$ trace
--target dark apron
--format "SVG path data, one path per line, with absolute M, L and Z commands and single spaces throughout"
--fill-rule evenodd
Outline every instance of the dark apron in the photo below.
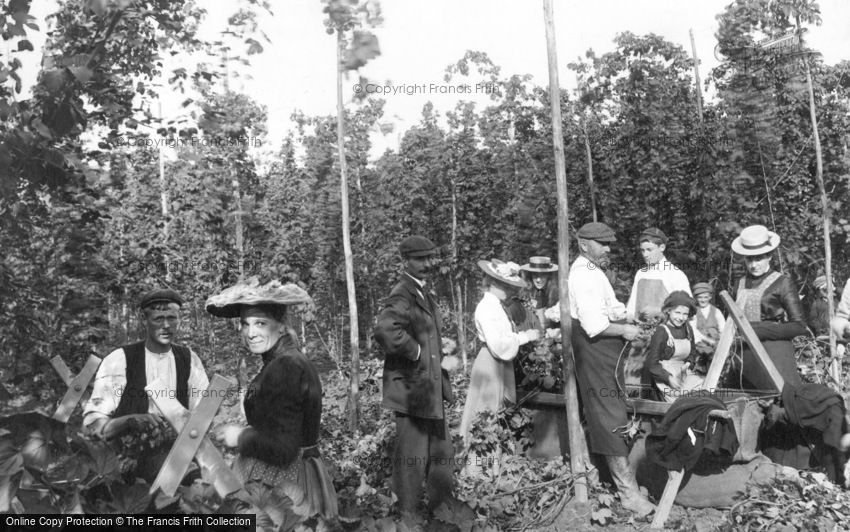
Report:
M 612 432 L 616 428 L 624 426 L 628 421 L 627 409 L 624 398 L 622 363 L 617 370 L 617 362 L 624 344 L 622 338 L 612 337 L 588 337 L 578 320 L 572 319 L 572 345 L 574 350 L 577 382 L 583 405 L 588 431 L 591 452 L 609 456 L 628 456 L 629 450 L 623 435 Z M 618 387 L 617 378 L 621 384 Z
M 761 342 L 766 352 L 786 384 L 798 386 L 803 384 L 797 368 L 794 349 L 791 340 L 765 340 Z M 768 391 L 776 388 L 754 351 L 745 345 L 742 355 L 743 363 L 743 389 Z

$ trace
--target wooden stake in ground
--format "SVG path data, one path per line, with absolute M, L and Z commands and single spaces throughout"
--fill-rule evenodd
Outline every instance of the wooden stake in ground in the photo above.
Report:
M 830 224 L 831 214 L 823 177 L 823 167 L 822 150 L 818 130 L 813 85 L 808 56 L 804 56 L 803 60 L 805 65 L 807 83 L 809 99 L 810 117 L 812 125 L 816 160 L 816 179 L 820 195 L 822 208 L 825 263 L 825 272 L 827 283 L 828 316 L 833 317 L 835 312 L 833 295 L 834 291 L 834 286 L 832 278 Z M 829 343 L 831 364 L 830 365 L 830 374 L 836 383 L 841 383 L 841 372 L 840 363 L 836 358 L 836 337 L 834 331 L 829 326 Z M 799 16 L 797 14 L 796 21 L 798 40 L 798 45 L 801 51 L 803 46 L 802 33 Z
M 358 317 L 353 269 L 353 259 L 351 246 L 349 205 L 346 154 L 344 141 L 345 135 L 344 113 L 342 79 L 343 72 L 342 49 L 344 43 L 342 29 L 337 29 L 337 106 L 338 110 L 337 125 L 337 138 L 339 162 L 340 167 L 343 246 L 350 322 L 350 352 L 351 368 L 349 402 L 349 427 L 352 432 L 358 429 L 359 423 L 359 348 Z
M 564 393 L 567 416 L 569 438 L 571 469 L 575 482 L 575 496 L 578 503 L 586 503 L 588 499 L 588 488 L 585 474 L 588 461 L 583 429 L 580 422 L 573 356 L 571 344 L 571 323 L 569 293 L 568 289 L 569 247 L 568 203 L 560 101 L 560 92 L 557 62 L 557 54 L 552 0 L 544 0 L 544 14 L 546 33 L 549 73 L 549 88 L 551 102 L 554 150 L 558 200 L 558 244 L 559 284 L 562 342 Z

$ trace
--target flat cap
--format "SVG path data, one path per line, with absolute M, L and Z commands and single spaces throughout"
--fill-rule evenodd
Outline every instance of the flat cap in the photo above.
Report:
M 704 282 L 700 282 L 693 285 L 693 290 L 692 288 L 693 296 L 695 297 L 703 293 L 707 293 L 714 294 L 714 289 L 712 285 L 708 283 Z
M 639 241 L 643 241 L 646 237 L 650 237 L 658 239 L 665 245 L 668 243 L 668 238 L 666 234 L 658 228 L 654 227 L 650 227 L 642 231 L 639 237 Z
M 399 251 L 402 257 L 421 257 L 433 255 L 437 253 L 437 249 L 433 242 L 421 235 L 413 235 L 403 239 L 399 246 Z
M 591 222 L 585 224 L 578 230 L 577 235 L 578 238 L 594 240 L 600 242 L 616 242 L 615 232 L 606 224 L 599 222 Z
M 175 303 L 182 306 L 183 300 L 176 291 L 169 289 L 155 289 L 144 294 L 139 303 L 139 308 L 143 309 L 153 304 L 165 302 L 170 303 Z

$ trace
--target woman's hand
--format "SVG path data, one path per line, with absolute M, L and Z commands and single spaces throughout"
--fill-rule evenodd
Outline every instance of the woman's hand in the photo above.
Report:
M 529 342 L 535 341 L 540 339 L 542 335 L 538 329 L 529 329 L 523 332 L 526 339 L 526 343 Z
M 241 426 L 234 424 L 229 424 L 219 429 L 218 434 L 218 438 L 228 447 L 233 448 L 237 447 L 239 436 L 244 428 Z
M 561 337 L 561 329 L 559 328 L 551 328 L 546 330 L 545 336 L 546 338 L 559 340 Z
M 681 390 L 683 384 L 684 378 L 684 372 L 676 372 L 675 374 L 671 374 L 669 380 L 669 385 L 672 389 L 677 390 Z
M 453 372 L 457 370 L 460 364 L 459 358 L 455 356 L 444 356 L 441 362 L 441 368 L 449 372 Z

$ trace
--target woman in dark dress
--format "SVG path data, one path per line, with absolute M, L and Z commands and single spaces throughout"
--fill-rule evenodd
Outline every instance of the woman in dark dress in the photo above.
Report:
M 787 386 L 802 386 L 802 380 L 798 371 L 792 339 L 797 336 L 808 334 L 803 310 L 794 281 L 788 276 L 772 270 L 771 261 L 774 251 L 779 245 L 780 237 L 763 226 L 758 225 L 745 228 L 732 243 L 732 251 L 744 257 L 746 265 L 746 276 L 740 280 L 736 296 L 736 303 L 752 326 L 758 338 Z M 813 464 L 811 448 L 807 439 L 799 427 L 782 422 L 763 429 L 760 434 L 760 446 L 763 453 L 774 462 L 804 470 L 809 469 Z M 744 389 L 768 390 L 775 389 L 773 382 L 761 365 L 752 349 L 745 346 L 743 353 L 743 369 L 740 373 Z M 734 368 L 732 373 L 739 374 Z
M 779 236 L 762 225 L 746 227 L 732 243 L 732 251 L 744 257 L 747 274 L 739 282 L 736 298 L 736 302 L 743 312 L 786 384 L 798 385 L 802 383 L 797 367 L 792 339 L 797 336 L 808 334 L 796 284 L 789 276 L 773 270 L 771 264 L 772 256 L 780 241 Z M 774 386 L 750 349 L 744 349 L 743 370 L 744 387 L 770 391 Z
M 534 314 L 534 321 L 531 326 L 547 328 L 551 321 L 544 317 L 542 311 L 557 305 L 559 300 L 558 287 L 558 265 L 552 263 L 550 257 L 536 256 L 530 258 L 528 263 L 521 267 L 522 275 L 528 286 L 520 291 L 520 298 L 528 302 Z
M 285 324 L 288 306 L 311 303 L 310 296 L 295 284 L 281 285 L 277 280 L 260 286 L 256 278 L 245 284 L 238 284 L 207 300 L 206 310 L 217 317 L 240 317 L 242 339 L 250 352 L 262 357 L 263 367 L 248 387 L 243 404 L 248 427 L 227 427 L 221 432 L 226 445 L 237 448 L 239 453 L 235 466 L 243 482 L 259 481 L 292 498 L 295 505 L 306 505 L 309 515 L 320 515 L 327 520 L 337 517 L 337 501 L 334 489 L 318 451 L 318 445 L 322 404 L 322 386 L 316 369 L 298 347 L 295 335 Z

